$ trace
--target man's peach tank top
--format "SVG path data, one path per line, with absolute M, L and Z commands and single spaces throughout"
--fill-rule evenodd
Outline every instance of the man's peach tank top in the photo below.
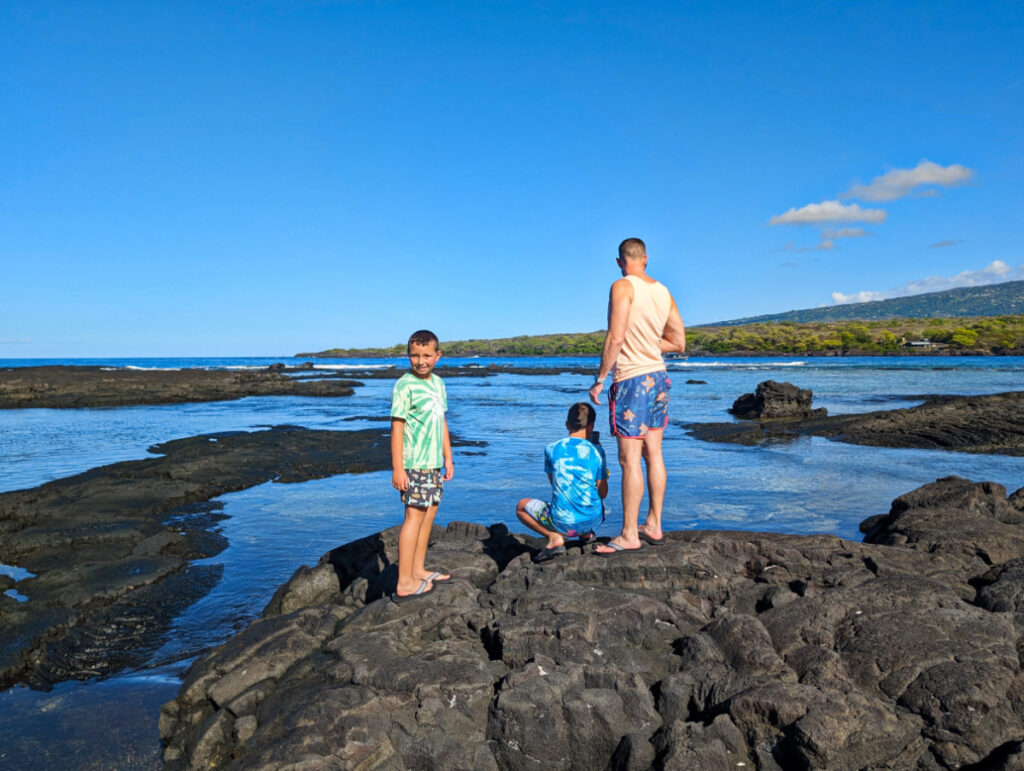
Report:
M 634 296 L 627 321 L 624 342 L 616 360 L 613 378 L 614 382 L 665 369 L 660 347 L 660 343 L 671 308 L 672 299 L 668 289 L 659 282 L 649 283 L 638 277 L 630 275 L 625 277 L 632 285 Z

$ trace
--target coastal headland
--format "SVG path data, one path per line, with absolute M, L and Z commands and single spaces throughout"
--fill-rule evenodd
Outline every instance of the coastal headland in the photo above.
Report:
M 808 321 L 781 320 L 694 326 L 687 328 L 687 355 L 695 357 L 748 356 L 809 356 L 1024 355 L 1024 314 L 976 317 L 852 319 Z M 447 357 L 539 357 L 600 356 L 605 334 L 602 330 L 594 332 L 534 335 L 507 338 L 442 341 L 441 347 Z M 405 343 L 383 348 L 333 349 L 295 355 L 304 358 L 384 358 L 405 356 Z
M 310 368 L 287 368 L 282 367 L 260 371 L 191 368 L 148 370 L 91 366 L 57 366 L 13 367 L 0 369 L 0 409 L 106 407 L 232 400 L 250 396 L 277 396 L 281 395 L 331 397 L 350 396 L 358 382 L 348 381 L 333 373 L 318 371 L 312 372 Z
M 1016 769 L 1024 765 L 1024 675 L 1018 653 L 1024 640 L 1024 489 L 1008 496 L 1000 485 L 947 477 L 895 499 L 889 512 L 863 521 L 863 544 L 828 536 L 696 531 L 668 533 L 662 545 L 603 559 L 574 544 L 564 558 L 537 565 L 530 558 L 543 544 L 495 526 L 455 523 L 435 530 L 429 558 L 455 578 L 417 601 L 396 605 L 387 596 L 394 584 L 397 527 L 338 547 L 282 585 L 255 623 L 193 664 L 177 698 L 164 705 L 160 721 L 166 767 L 303 768 L 643 769 L 647 768 Z

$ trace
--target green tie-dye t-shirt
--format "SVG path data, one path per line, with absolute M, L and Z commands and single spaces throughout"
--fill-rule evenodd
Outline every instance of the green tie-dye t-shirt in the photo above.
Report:
M 447 407 L 446 390 L 441 378 L 432 374 L 426 381 L 411 373 L 406 373 L 394 385 L 390 417 L 405 420 L 403 448 L 403 466 L 407 469 L 436 469 L 444 466 L 443 441 L 444 420 Z

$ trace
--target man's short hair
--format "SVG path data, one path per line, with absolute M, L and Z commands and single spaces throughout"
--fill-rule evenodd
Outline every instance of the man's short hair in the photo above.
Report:
M 567 418 L 567 426 L 570 431 L 577 431 L 593 424 L 596 419 L 596 412 L 590 404 L 585 402 L 578 402 L 570 407 Z
M 644 242 L 638 238 L 627 238 L 621 242 L 618 248 L 619 257 L 623 259 L 634 260 L 640 259 L 646 255 L 646 247 Z
M 439 342 L 438 338 L 432 331 L 423 329 L 415 332 L 409 337 L 407 345 L 407 351 L 411 350 L 411 344 L 425 345 L 433 344 L 435 349 L 439 349 Z

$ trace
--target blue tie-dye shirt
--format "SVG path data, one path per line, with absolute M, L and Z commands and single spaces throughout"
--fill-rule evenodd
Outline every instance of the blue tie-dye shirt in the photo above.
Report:
M 573 530 L 584 532 L 594 529 L 601 523 L 603 512 L 603 505 L 596 486 L 598 481 L 609 477 L 604 450 L 585 439 L 566 437 L 547 446 L 545 453 L 545 470 L 552 478 L 551 516 L 557 530 L 564 533 Z

